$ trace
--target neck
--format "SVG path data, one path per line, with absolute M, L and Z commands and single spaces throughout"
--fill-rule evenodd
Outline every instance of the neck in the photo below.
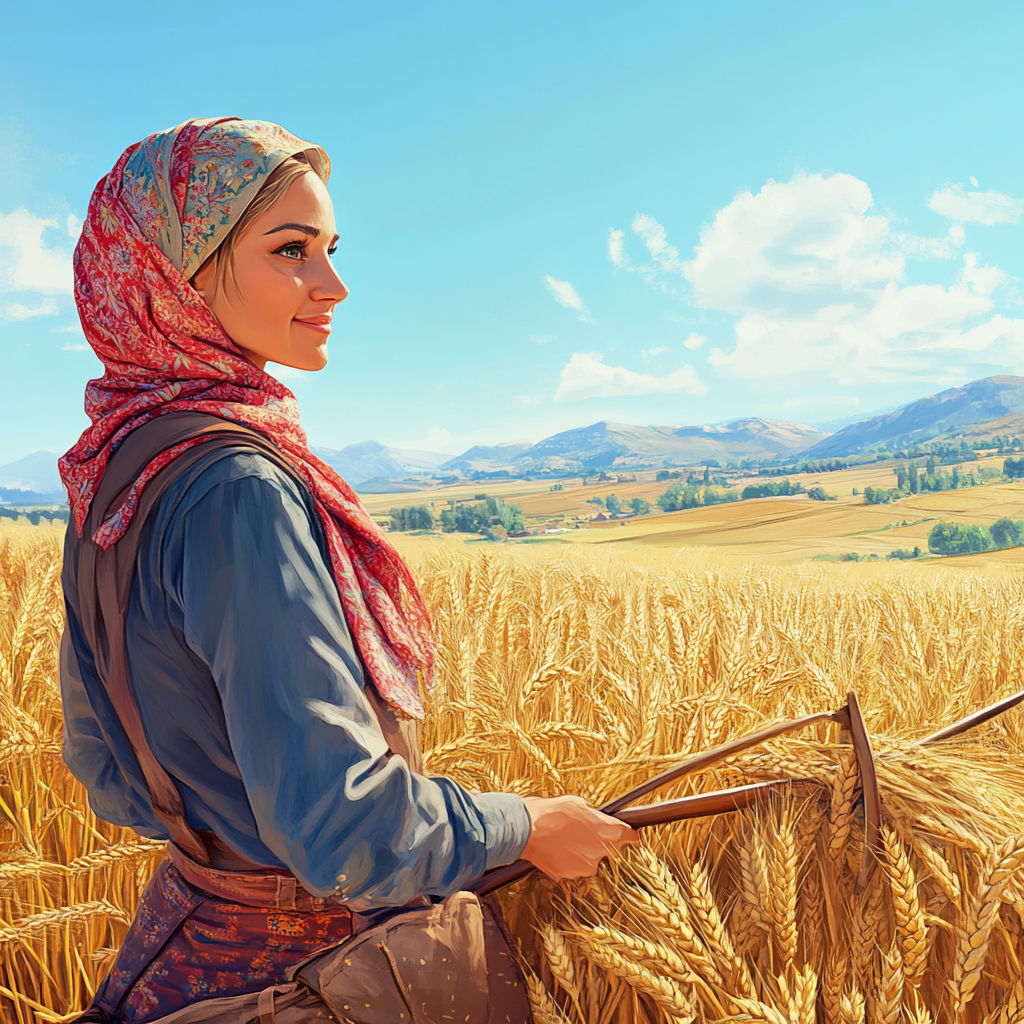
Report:
M 268 362 L 267 358 L 263 357 L 256 353 L 241 346 L 236 343 L 236 346 L 247 360 L 251 362 L 261 370 L 265 371 L 266 363 Z

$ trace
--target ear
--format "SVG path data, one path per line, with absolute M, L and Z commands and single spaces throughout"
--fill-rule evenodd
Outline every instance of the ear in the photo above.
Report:
M 204 301 L 208 303 L 215 293 L 216 289 L 216 274 L 217 252 L 207 259 L 191 277 L 188 282 Z

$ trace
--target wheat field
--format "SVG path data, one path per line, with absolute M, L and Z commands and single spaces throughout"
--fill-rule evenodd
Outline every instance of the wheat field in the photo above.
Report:
M 863 842 L 858 769 L 835 724 L 823 723 L 747 752 L 654 795 L 658 799 L 768 779 L 808 779 L 761 808 L 645 830 L 643 843 L 588 882 L 555 886 L 535 874 L 502 893 L 501 900 L 526 968 L 537 1024 L 717 1021 L 1011 1024 L 1024 1021 L 1024 716 L 1020 708 L 960 739 L 922 749 L 919 738 L 1024 686 L 1024 574 L 824 565 L 789 568 L 740 565 L 670 552 L 494 549 L 472 555 L 441 544 L 409 548 L 413 567 L 432 608 L 439 642 L 438 676 L 424 730 L 429 769 L 476 789 L 543 794 L 576 793 L 599 805 L 682 758 L 776 719 L 840 707 L 856 688 L 874 745 L 883 800 L 883 836 L 866 889 L 854 887 Z M 96 820 L 60 759 L 61 715 L 56 652 L 63 619 L 59 574 L 61 533 L 45 527 L 9 526 L 0 532 L 0 1013 L 16 1022 L 68 1020 L 87 1003 L 124 931 L 162 846 Z

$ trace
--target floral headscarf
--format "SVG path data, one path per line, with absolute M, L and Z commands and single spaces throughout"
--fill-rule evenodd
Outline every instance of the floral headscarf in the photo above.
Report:
M 407 716 L 423 717 L 417 682 L 430 683 L 435 651 L 427 608 L 405 564 L 345 481 L 309 450 L 294 393 L 243 356 L 188 279 L 223 240 L 273 170 L 290 155 L 317 148 L 269 122 L 222 118 L 191 120 L 130 147 L 93 192 L 82 234 L 74 253 L 75 295 L 84 334 L 106 369 L 103 376 L 87 383 L 84 406 L 92 425 L 58 462 L 79 536 L 110 456 L 133 429 L 155 416 L 178 411 L 203 411 L 257 430 L 274 442 L 301 470 L 324 526 L 332 569 L 349 627 L 379 694 Z M 169 462 L 201 439 L 190 440 L 169 449 L 144 469 L 120 507 L 93 535 L 105 549 L 124 535 L 145 485 Z

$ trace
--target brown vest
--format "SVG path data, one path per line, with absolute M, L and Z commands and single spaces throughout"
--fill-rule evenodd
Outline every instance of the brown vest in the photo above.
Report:
M 135 752 L 147 784 L 154 813 L 167 830 L 175 847 L 208 875 L 266 870 L 239 856 L 211 832 L 195 830 L 186 821 L 184 804 L 174 782 L 156 759 L 146 737 L 133 691 L 125 641 L 125 621 L 142 531 L 151 511 L 173 482 L 214 449 L 227 448 L 238 451 L 255 452 L 271 460 L 306 490 L 307 486 L 299 468 L 267 437 L 246 427 L 202 412 L 175 412 L 151 419 L 130 433 L 109 460 L 80 539 L 72 524 L 66 533 L 65 556 L 78 589 L 78 604 L 83 632 L 93 656 L 96 669 Z M 105 551 L 91 539 L 98 526 L 119 507 L 132 483 L 156 456 L 185 440 L 197 437 L 205 439 L 175 458 L 146 485 L 125 535 Z M 380 698 L 368 677 L 364 690 L 392 753 L 404 757 L 414 772 L 422 771 L 416 720 L 404 719 Z

